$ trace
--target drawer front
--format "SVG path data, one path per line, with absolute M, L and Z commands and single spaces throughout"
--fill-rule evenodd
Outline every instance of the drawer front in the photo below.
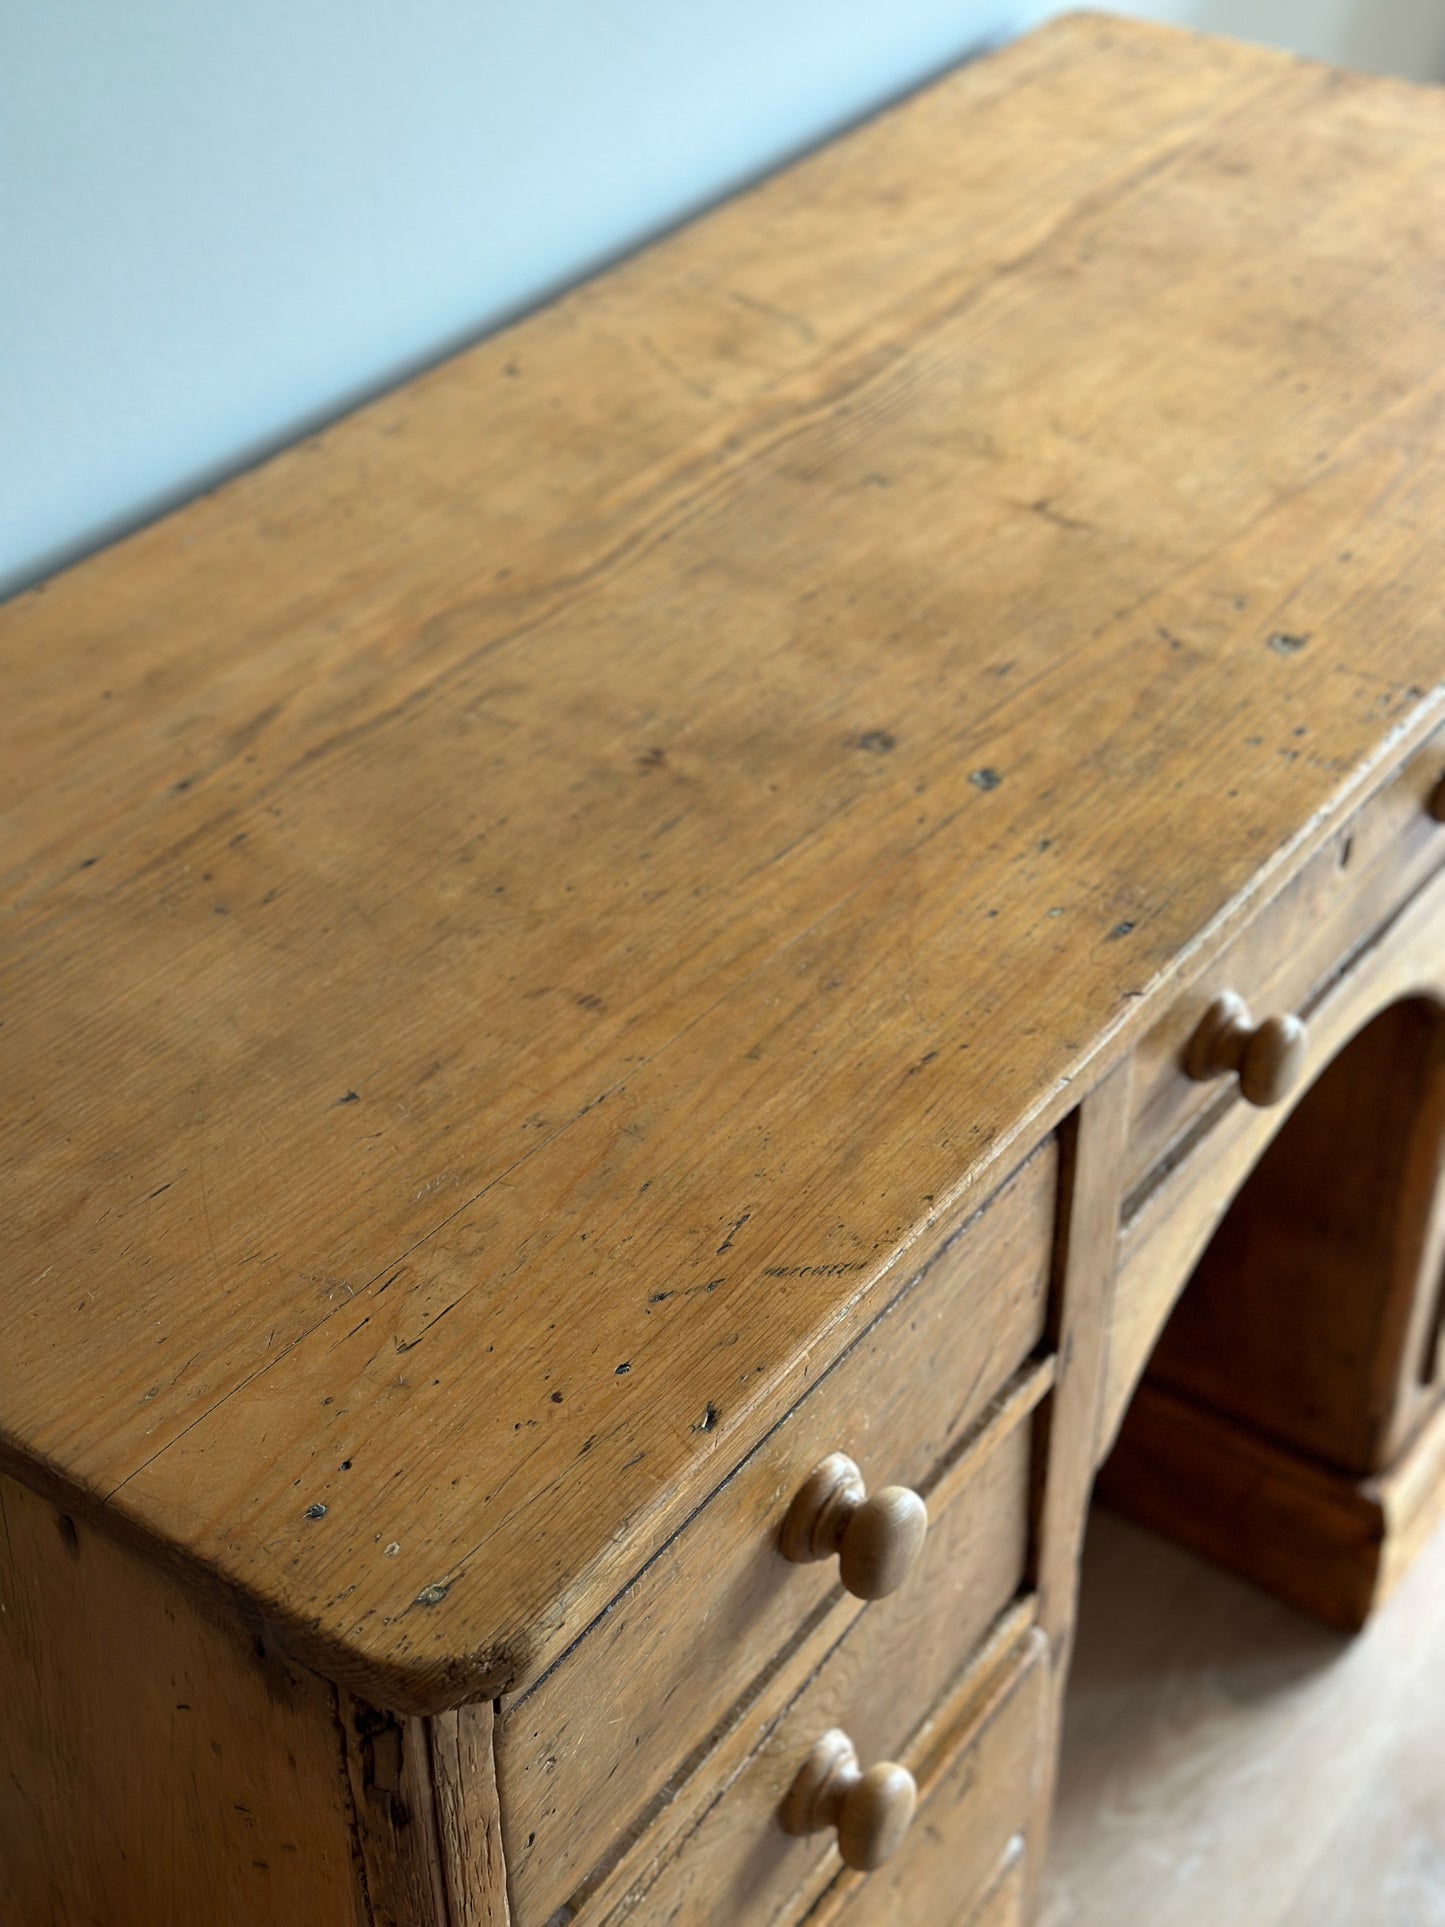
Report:
M 1168 1346 L 1176 1382 L 1198 1396 L 1233 1403 L 1276 1359 L 1276 1377 L 1264 1380 L 1260 1414 L 1274 1431 L 1326 1459 L 1348 1462 L 1350 1453 L 1378 1447 L 1387 1460 L 1422 1414 L 1430 1395 L 1421 1374 L 1436 1299 L 1438 1237 L 1407 1165 L 1402 1190 L 1381 1186 L 1350 1237 L 1332 1227 L 1331 1213 L 1355 1194 L 1341 1180 L 1321 1202 L 1318 1181 L 1334 1158 L 1373 1155 L 1382 1141 L 1409 1134 L 1427 1148 L 1438 1140 L 1439 1081 L 1414 1124 L 1408 1114 L 1409 1078 L 1391 1077 L 1383 1113 L 1362 1093 L 1348 1134 L 1319 1144 L 1318 1157 L 1301 1160 L 1273 1209 L 1267 1197 L 1249 1218 L 1255 1229 L 1236 1269 L 1243 1282 L 1246 1263 L 1261 1289 L 1238 1304 L 1219 1349 L 1221 1378 L 1213 1390 L 1192 1380 L 1209 1362 L 1199 1336 L 1187 1339 L 1187 1321 L 1208 1308 L 1208 1293 L 1181 1313 L 1181 1344 Z M 1166 1169 L 1122 1228 L 1110 1326 L 1101 1444 L 1110 1439 L 1177 1300 L 1250 1174 L 1295 1121 L 1308 1126 L 1322 1088 L 1298 1112 L 1234 1106 L 1192 1153 Z M 1360 956 L 1312 1009 L 1303 1083 L 1311 1086 L 1384 1011 L 1418 1000 L 1445 1004 L 1445 875 L 1434 877 L 1392 923 L 1387 941 Z M 1338 1426 L 1343 1412 L 1370 1431 L 1363 1438 L 1345 1439 Z M 1276 1227 L 1287 1227 L 1292 1213 L 1294 1229 L 1275 1261 L 1269 1254 Z M 1318 1257 L 1294 1283 L 1290 1271 L 1300 1252 Z M 1348 1397 L 1336 1395 L 1342 1372 L 1350 1377 Z
M 1184 1069 L 1190 1043 L 1208 1007 L 1220 993 L 1231 990 L 1244 998 L 1254 1021 L 1296 1011 L 1445 859 L 1445 825 L 1436 816 L 1445 761 L 1445 736 L 1437 732 L 1260 913 L 1177 1001 L 1137 1048 L 1134 1075 L 1134 1110 L 1125 1175 L 1125 1192 L 1132 1192 L 1179 1140 L 1209 1112 L 1238 1102 L 1238 1079 L 1232 1076 L 1196 1082 Z
M 1149 1380 L 1351 1479 L 1379 1474 L 1392 1462 L 1435 1399 L 1425 1368 L 1442 1258 L 1442 1163 L 1445 1159 L 1445 1012 L 1432 1000 L 1411 997 L 1377 1016 L 1311 1084 L 1250 1172 L 1204 1252 L 1152 1355 Z
M 510 1882 L 519 1923 L 544 1922 L 607 1856 L 650 1821 L 777 1656 L 838 1590 L 837 1560 L 798 1566 L 781 1556 L 778 1534 L 793 1495 L 822 1457 L 840 1450 L 855 1458 L 870 1488 L 898 1482 L 926 1491 L 937 1470 L 978 1425 L 993 1395 L 1040 1340 L 1048 1293 L 1057 1173 L 1056 1147 L 1050 1140 L 945 1247 L 704 1506 L 555 1669 L 500 1716 L 498 1764 Z M 1022 1522 L 1011 1515 L 975 1529 L 1007 1536 L 1008 1552 L 990 1539 L 989 1557 L 1002 1556 L 997 1585 L 987 1589 L 989 1613 L 1009 1594 L 1021 1570 L 1013 1553 Z M 915 1568 L 896 1599 L 879 1603 L 903 1615 L 927 1579 Z M 962 1622 L 974 1639 L 984 1627 L 963 1572 Z M 1002 1490 L 990 1484 L 985 1505 Z
M 625 1921 L 666 1921 L 669 1927 L 757 1927 L 801 1913 L 841 1869 L 834 1835 L 827 1831 L 797 1837 L 784 1832 L 778 1816 L 785 1796 L 818 1738 L 833 1728 L 847 1733 L 864 1768 L 886 1759 L 910 1764 L 929 1751 L 932 1716 L 964 1673 L 970 1656 L 1015 1594 L 1024 1570 L 1027 1545 L 1032 1426 L 1019 1421 L 936 1523 L 910 1586 L 863 1611 L 796 1697 L 763 1725 L 761 1742 L 742 1762 L 655 1877 L 640 1882 L 607 1917 L 609 1927 Z M 982 1882 L 1018 1819 L 1011 1804 L 1008 1826 L 979 1850 L 978 1882 Z
M 1005 1927 L 1005 1923 L 1022 1922 L 1026 1836 L 1035 1819 L 1043 1774 L 1047 1734 L 1048 1665 L 1043 1635 L 1035 1632 L 1017 1667 L 965 1727 L 922 1802 L 901 1849 L 885 1866 L 868 1875 L 844 1875 L 836 1885 L 838 1903 L 830 1912 L 831 1890 L 811 1927 Z
M 1010 1852 L 983 1902 L 967 1920 L 966 1927 L 1023 1927 L 1026 1919 L 1026 1886 L 1028 1863 L 1021 1840 L 1016 1851 Z

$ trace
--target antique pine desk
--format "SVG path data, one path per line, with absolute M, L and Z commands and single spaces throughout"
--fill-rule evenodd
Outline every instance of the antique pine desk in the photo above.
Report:
M 1019 1922 L 1042 1851 L 1085 1505 L 1097 1464 L 1120 1502 L 1339 1624 L 1358 1624 L 1439 1513 L 1445 1455 L 1439 1358 L 1445 1048 L 1445 97 L 1190 36 L 1078 16 L 966 69 L 525 321 L 4 609 L 4 894 L 0 1919 L 27 1927 L 871 1923 Z

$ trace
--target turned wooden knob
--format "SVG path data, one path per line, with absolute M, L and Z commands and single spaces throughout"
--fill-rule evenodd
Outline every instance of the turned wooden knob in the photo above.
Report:
M 1284 1101 L 1297 1086 L 1304 1068 L 1309 1038 L 1305 1024 L 1295 1015 L 1274 1015 L 1255 1025 L 1243 999 L 1234 992 L 1224 992 L 1210 1005 L 1194 1034 L 1185 1063 L 1190 1078 L 1203 1081 L 1226 1074 L 1237 1074 L 1243 1098 L 1254 1106 L 1269 1107 Z
M 867 1600 L 881 1599 L 899 1588 L 922 1548 L 928 1524 L 925 1502 L 911 1489 L 891 1485 L 868 1497 L 858 1466 L 844 1454 L 836 1453 L 821 1461 L 798 1491 L 783 1523 L 780 1544 L 785 1557 L 800 1564 L 839 1556 L 841 1583 L 852 1596 Z
M 899 1846 L 913 1818 L 917 1802 L 917 1786 L 911 1774 L 901 1765 L 884 1761 L 863 1772 L 853 1744 L 840 1729 L 827 1731 L 815 1744 L 785 1798 L 780 1817 L 785 1831 L 798 1836 L 832 1828 L 837 1830 L 839 1851 L 846 1867 L 867 1872 L 881 1866 Z

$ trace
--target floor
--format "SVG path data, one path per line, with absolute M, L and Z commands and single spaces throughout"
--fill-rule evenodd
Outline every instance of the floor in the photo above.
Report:
M 1079 1639 L 1068 1702 L 1053 1846 L 1042 1892 L 1039 1927 L 1445 1927 L 1445 1531 L 1437 1533 L 1384 1610 L 1352 1641 L 1098 1507 L 1086 1544 Z

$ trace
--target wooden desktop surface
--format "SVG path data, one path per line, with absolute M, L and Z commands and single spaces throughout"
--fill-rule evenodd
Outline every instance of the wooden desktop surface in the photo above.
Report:
M 1079 15 L 968 69 L 504 332 L 0 611 L 6 1205 L 0 1235 L 0 1463 L 282 1628 L 303 1656 L 385 1705 L 426 1711 L 534 1679 L 883 1303 L 904 1252 L 963 1216 L 1155 1019 L 1171 986 L 1312 852 L 1383 769 L 1439 721 L 1445 513 L 1445 97 L 1209 40 Z

